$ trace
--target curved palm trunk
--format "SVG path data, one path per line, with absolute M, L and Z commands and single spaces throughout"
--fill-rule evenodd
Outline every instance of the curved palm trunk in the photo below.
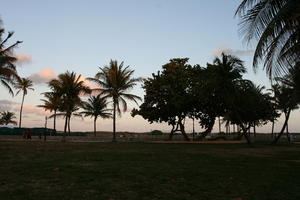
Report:
M 96 138 L 96 122 L 97 118 L 95 116 L 94 121 L 94 135 Z
M 22 118 L 23 102 L 24 103 L 25 94 L 23 91 L 22 104 L 21 102 L 20 113 L 19 124 L 19 128 L 21 128 Z
M 113 137 L 112 141 L 115 142 L 116 142 L 116 103 L 114 99 L 113 106 Z
M 285 130 L 288 123 L 289 118 L 290 116 L 291 110 L 289 109 L 285 115 L 285 121 L 283 126 L 280 132 L 277 137 L 273 140 L 271 144 L 277 144 L 277 143 L 284 132 L 284 130 Z

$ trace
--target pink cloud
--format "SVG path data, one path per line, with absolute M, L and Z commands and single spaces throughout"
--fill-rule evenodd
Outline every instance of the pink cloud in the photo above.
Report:
M 24 115 L 28 115 L 27 116 L 32 114 L 36 115 L 41 116 L 49 115 L 51 113 L 48 111 L 46 111 L 42 108 L 32 105 L 27 105 L 29 106 L 25 106 L 24 105 L 23 110 Z M 16 109 L 16 111 L 19 111 L 19 109 Z
M 31 55 L 23 54 L 16 54 L 15 56 L 17 59 L 16 63 L 19 64 L 27 64 L 31 62 L 32 61 L 32 57 Z
M 31 74 L 29 77 L 34 83 L 39 84 L 46 83 L 53 79 L 57 77 L 58 76 L 54 73 L 53 69 L 49 68 L 45 68 L 47 69 L 44 69 L 38 73 Z

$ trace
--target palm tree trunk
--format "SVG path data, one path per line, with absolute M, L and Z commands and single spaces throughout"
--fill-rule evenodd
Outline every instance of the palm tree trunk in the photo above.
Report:
M 285 130 L 288 123 L 289 118 L 291 110 L 289 109 L 285 116 L 285 121 L 283 126 L 280 132 L 277 137 L 273 140 L 271 144 L 277 144 L 277 143 L 284 132 L 284 130 Z
M 96 122 L 97 118 L 95 116 L 94 121 L 94 135 L 96 138 Z
M 54 122 L 53 127 L 55 134 L 56 132 L 56 112 L 58 111 L 54 110 Z
M 114 99 L 113 106 L 113 140 L 111 141 L 116 142 L 116 102 Z
M 218 117 L 219 129 L 219 133 L 221 133 L 221 125 L 220 116 Z
M 63 136 L 63 140 L 65 143 L 66 139 L 66 133 L 68 121 L 68 117 L 66 116 L 65 116 L 65 122 Z
M 70 137 L 70 122 L 71 116 L 69 116 L 68 119 L 68 134 Z
M 272 121 L 272 126 L 271 133 L 271 137 L 274 138 L 274 127 L 275 121 Z
M 19 128 L 21 128 L 22 118 L 23 102 L 24 103 L 25 94 L 23 91 L 22 103 L 21 104 L 20 113 L 19 124 Z

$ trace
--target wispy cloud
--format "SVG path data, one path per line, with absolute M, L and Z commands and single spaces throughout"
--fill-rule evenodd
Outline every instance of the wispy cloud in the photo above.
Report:
M 52 68 L 47 68 L 42 70 L 38 73 L 35 73 L 30 75 L 29 78 L 36 84 L 41 84 L 46 83 L 53 79 L 57 77 L 57 76 L 53 70 Z
M 16 54 L 15 56 L 17 59 L 16 63 L 19 64 L 27 64 L 32 62 L 32 56 L 27 54 Z
M 254 51 L 252 50 L 245 50 L 237 49 L 233 49 L 229 47 L 227 46 L 229 45 L 225 45 L 219 48 L 214 50 L 213 53 L 215 55 L 221 55 L 221 53 L 229 54 L 237 56 L 249 56 L 253 55 Z
M 8 111 L 12 110 L 15 105 L 17 105 L 17 103 L 12 101 L 6 100 L 0 100 L 0 111 Z

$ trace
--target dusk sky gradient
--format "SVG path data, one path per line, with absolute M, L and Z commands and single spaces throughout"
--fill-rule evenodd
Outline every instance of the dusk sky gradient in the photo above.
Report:
M 109 63 L 110 59 L 121 61 L 135 70 L 135 77 L 147 77 L 161 69 L 162 65 L 168 62 L 170 58 L 185 57 L 190 58 L 190 64 L 199 64 L 203 66 L 212 61 L 214 57 L 223 51 L 234 54 L 244 60 L 248 70 L 245 77 L 259 84 L 270 87 L 269 81 L 261 67 L 255 75 L 252 68 L 251 62 L 255 45 L 247 46 L 238 31 L 238 18 L 234 18 L 234 13 L 241 0 L 111 0 L 107 1 L 97 0 L 79 0 L 75 1 L 67 0 L 31 0 L 23 1 L 11 0 L 1 2 L 0 16 L 3 21 L 3 25 L 6 31 L 15 31 L 15 36 L 10 40 L 11 44 L 17 40 L 24 41 L 15 52 L 21 60 L 18 64 L 18 72 L 23 77 L 31 77 L 35 83 L 35 91 L 28 94 L 25 98 L 25 104 L 23 126 L 38 127 L 44 126 L 44 118 L 46 114 L 35 105 L 41 104 L 41 93 L 49 90 L 45 83 L 58 74 L 70 70 L 87 77 L 93 77 L 99 68 Z M 127 111 L 117 122 L 117 130 L 141 132 L 148 131 L 155 129 L 169 131 L 170 127 L 164 124 L 151 124 L 139 117 L 132 118 Z M 21 96 L 11 97 L 1 85 L 0 99 L 0 110 L 12 110 L 18 114 Z M 71 120 L 71 130 L 92 131 L 92 121 L 87 118 L 83 121 L 79 119 Z M 296 111 L 292 114 L 289 128 L 292 132 L 299 130 L 300 126 L 297 122 L 300 112 Z M 98 130 L 112 131 L 112 120 L 98 120 Z M 143 97 L 144 93 L 140 85 L 130 92 Z M 63 119 L 58 121 L 58 129 L 62 130 Z M 191 121 L 187 120 L 187 131 L 191 131 Z M 270 125 L 258 129 L 264 131 L 270 131 Z M 277 131 L 282 124 L 280 120 L 276 126 Z M 130 109 L 137 106 L 130 102 Z M 52 119 L 48 125 L 52 128 Z M 197 124 L 197 131 L 201 130 Z

